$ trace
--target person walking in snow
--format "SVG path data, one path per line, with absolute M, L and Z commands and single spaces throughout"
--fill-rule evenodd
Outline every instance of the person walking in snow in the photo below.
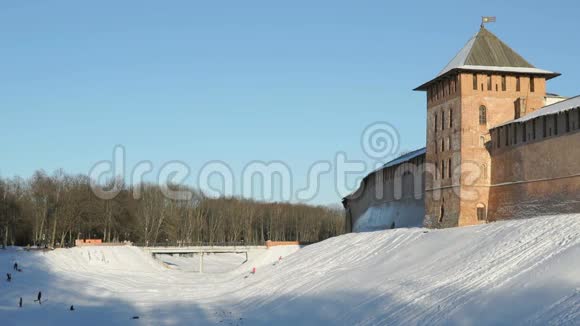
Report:
M 42 295 L 41 291 L 39 291 L 37 296 L 37 300 L 39 303 L 40 305 L 41 303 L 41 299 Z
M 19 302 L 19 308 L 22 308 L 23 301 L 22 297 L 20 297 Z
M 253 267 L 249 274 L 244 277 L 246 279 L 252 275 L 254 275 L 256 272 L 256 267 Z
M 19 263 L 15 262 L 13 268 L 15 271 L 18 271 L 18 264 Z
M 5 274 L 7 275 L 7 282 L 11 282 L 12 277 L 10 273 Z

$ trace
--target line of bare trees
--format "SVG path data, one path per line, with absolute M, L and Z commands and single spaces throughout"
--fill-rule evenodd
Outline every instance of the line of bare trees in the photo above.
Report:
M 84 175 L 70 175 L 59 170 L 51 175 L 39 170 L 27 180 L 20 178 L 0 179 L 0 237 L 3 245 L 43 245 L 55 247 L 73 244 L 75 239 L 100 238 L 107 242 L 131 241 L 150 245 L 154 244 L 235 243 L 259 244 L 267 240 L 314 242 L 344 233 L 344 220 L 341 210 L 326 207 L 284 203 L 267 203 L 237 198 L 209 198 L 197 191 L 189 189 L 194 195 L 191 200 L 169 200 L 157 185 L 141 184 L 138 189 L 140 196 L 133 196 L 137 186 L 124 185 L 116 197 L 109 200 L 100 199 L 93 192 L 90 178 Z

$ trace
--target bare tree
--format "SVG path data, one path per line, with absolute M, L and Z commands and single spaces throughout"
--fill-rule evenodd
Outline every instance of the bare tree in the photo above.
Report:
M 10 243 L 60 246 L 73 243 L 73 239 L 98 237 L 107 242 L 128 240 L 152 244 L 162 241 L 174 244 L 233 242 L 244 242 L 250 244 L 261 243 L 265 240 L 288 240 L 308 242 L 319 241 L 342 233 L 344 224 L 341 209 L 284 203 L 268 203 L 232 197 L 224 198 L 208 198 L 201 193 L 182 186 L 172 186 L 174 190 L 187 190 L 194 193 L 193 199 L 179 200 L 167 198 L 159 186 L 151 184 L 136 185 L 141 189 L 139 200 L 132 197 L 134 187 L 125 185 L 119 180 L 107 182 L 99 187 L 107 189 L 113 184 L 121 185 L 121 190 L 115 198 L 108 200 L 99 199 L 93 191 L 90 179 L 84 175 L 69 175 L 58 169 L 50 178 L 44 171 L 36 171 L 28 181 L 16 178 L 12 180 L 0 180 L 0 237 L 4 246 Z

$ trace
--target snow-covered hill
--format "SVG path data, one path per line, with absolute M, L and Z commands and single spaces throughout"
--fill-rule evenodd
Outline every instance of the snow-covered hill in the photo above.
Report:
M 0 325 L 53 324 L 178 325 L 421 325 L 495 325 L 499 324 L 518 325 L 580 324 L 580 214 L 494 223 L 486 225 L 442 230 L 404 229 L 345 235 L 303 248 L 275 248 L 255 254 L 251 261 L 225 273 L 201 274 L 170 268 L 133 247 L 106 247 L 63 249 L 47 253 L 28 253 L 13 249 L 0 252 L 0 272 L 9 272 L 15 259 L 22 265 L 24 271 L 14 273 L 13 282 L 0 282 Z M 39 289 L 46 300 L 41 306 L 32 302 Z M 21 295 L 24 299 L 24 307 L 20 309 L 16 306 Z M 258 271 L 254 276 L 248 273 L 255 265 Z M 75 305 L 76 311 L 67 311 L 71 304 Z

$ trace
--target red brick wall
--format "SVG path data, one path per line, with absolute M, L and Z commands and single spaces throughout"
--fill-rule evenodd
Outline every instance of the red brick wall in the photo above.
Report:
M 100 245 L 102 244 L 102 240 L 100 239 L 79 239 L 75 240 L 75 245 L 78 246 L 87 246 L 96 245 Z
M 552 136 L 544 139 L 541 134 L 534 140 L 527 140 L 524 144 L 521 137 L 517 144 L 511 144 L 505 147 L 504 137 L 500 138 L 502 147 L 492 146 L 492 181 L 493 185 L 490 192 L 488 217 L 492 220 L 498 220 L 516 217 L 534 217 L 532 216 L 580 212 L 580 152 L 580 128 L 565 133 L 565 126 L 561 126 L 558 136 Z M 492 145 L 498 140 L 493 136 Z M 541 123 L 537 129 L 541 131 Z M 565 117 L 560 115 L 560 120 Z
M 272 241 L 268 240 L 267 242 L 266 240 L 266 245 L 268 248 L 276 246 L 285 246 L 296 245 L 300 245 L 300 242 L 296 241 Z

